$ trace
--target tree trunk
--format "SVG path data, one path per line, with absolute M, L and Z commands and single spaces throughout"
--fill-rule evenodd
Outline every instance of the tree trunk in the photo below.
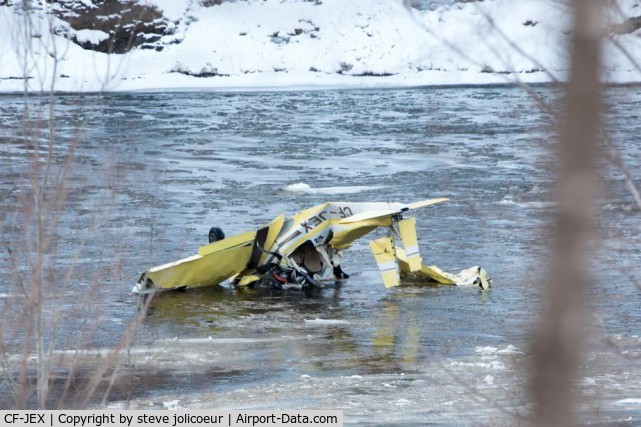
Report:
M 600 129 L 600 41 L 603 34 L 602 11 L 602 0 L 572 0 L 571 4 L 574 12 L 574 29 L 570 47 L 571 69 L 565 96 L 565 111 L 561 121 L 560 138 L 561 167 L 558 184 L 559 208 L 555 221 L 555 240 L 552 248 L 541 324 L 534 343 L 534 362 L 532 384 L 533 399 L 535 403 L 534 423 L 541 426 L 568 426 L 577 423 L 576 414 L 577 398 L 574 391 L 581 354 L 586 321 L 586 288 L 587 284 L 584 263 L 591 226 L 590 214 L 596 191 L 597 174 L 595 165 Z

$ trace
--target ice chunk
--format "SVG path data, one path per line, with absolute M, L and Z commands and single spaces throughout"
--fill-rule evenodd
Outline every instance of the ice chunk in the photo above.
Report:
M 641 404 L 641 398 L 627 398 L 625 399 L 620 400 L 616 402 L 615 403 L 615 404 L 620 405 L 637 405 Z
M 163 402 L 163 407 L 167 409 L 168 410 L 177 410 L 182 409 L 182 408 L 179 403 L 181 401 L 177 400 L 171 400 L 173 401 Z
M 483 355 L 487 355 L 496 353 L 498 349 L 497 347 L 487 346 L 483 346 L 485 347 L 477 347 L 475 348 L 475 352 Z
M 305 324 L 308 325 L 344 325 L 349 324 L 349 322 L 345 320 L 335 319 L 328 319 L 317 318 L 313 319 L 304 319 Z
M 518 348 L 512 345 L 508 345 L 505 349 L 497 351 L 496 353 L 499 354 L 523 354 Z
M 323 187 L 315 188 L 305 183 L 299 182 L 300 183 L 291 184 L 284 187 L 283 190 L 298 194 L 307 194 L 312 195 L 321 194 L 326 195 L 349 194 L 356 194 L 365 191 L 376 190 L 382 188 L 381 186 L 345 186 Z

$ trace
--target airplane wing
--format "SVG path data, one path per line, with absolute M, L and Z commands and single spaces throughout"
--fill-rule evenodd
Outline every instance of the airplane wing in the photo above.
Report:
M 373 210 L 360 213 L 343 219 L 338 222 L 340 224 L 348 224 L 366 220 L 375 219 L 389 216 L 401 213 L 401 210 L 395 209 L 390 209 L 388 210 Z
M 270 247 L 284 224 L 284 215 L 281 214 L 267 226 L 256 231 L 252 231 L 240 234 L 199 247 L 197 255 L 152 268 L 145 272 L 145 277 L 153 282 L 157 288 L 199 287 L 217 284 L 247 269 L 258 265 L 265 255 L 262 250 L 263 246 Z
M 415 202 L 408 205 L 408 209 L 412 210 L 427 206 L 443 202 L 449 200 L 449 198 L 433 198 L 435 199 L 430 199 L 422 201 Z
M 204 246 L 199 247 L 199 254 L 167 264 L 152 268 L 145 272 L 145 277 L 153 282 L 156 287 L 165 289 L 182 287 L 186 286 L 193 287 L 210 286 L 221 282 L 245 269 L 251 256 L 256 232 L 248 232 Z
M 436 198 L 430 199 L 412 203 L 399 209 L 384 209 L 367 211 L 346 218 L 339 221 L 339 224 L 347 224 L 367 220 L 390 216 L 398 214 L 408 210 L 412 210 L 439 203 L 449 200 L 449 198 Z

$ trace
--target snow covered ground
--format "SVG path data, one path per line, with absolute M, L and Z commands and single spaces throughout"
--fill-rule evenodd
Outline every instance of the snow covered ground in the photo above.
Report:
M 161 38 L 162 50 L 135 49 L 125 54 L 107 54 L 84 49 L 61 36 L 52 36 L 49 28 L 62 29 L 80 41 L 97 44 L 108 35 L 100 30 L 75 30 L 65 22 L 46 13 L 50 4 L 32 13 L 33 31 L 25 32 L 25 20 L 18 6 L 0 6 L 0 92 L 23 91 L 25 74 L 31 90 L 47 89 L 54 80 L 56 89 L 66 91 L 266 88 L 356 86 L 394 86 L 507 83 L 519 81 L 540 82 L 563 80 L 567 70 L 566 48 L 571 17 L 564 2 L 556 0 L 490 0 L 468 3 L 452 1 L 431 2 L 424 10 L 407 7 L 402 0 L 347 1 L 343 0 L 268 0 L 228 1 L 208 7 L 195 0 L 143 0 L 162 10 L 163 16 L 175 24 L 175 33 Z M 606 58 L 604 78 L 611 82 L 641 82 L 641 71 L 634 65 L 641 63 L 641 41 L 638 32 L 622 35 L 611 33 L 605 42 Z M 609 12 L 609 25 L 620 24 L 641 14 L 641 1 L 619 0 L 618 6 Z

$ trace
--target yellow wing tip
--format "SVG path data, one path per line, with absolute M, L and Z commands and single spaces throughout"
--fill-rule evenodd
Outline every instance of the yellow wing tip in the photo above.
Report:
M 408 207 L 411 210 L 444 202 L 450 200 L 450 198 L 443 197 L 441 198 L 435 198 L 416 202 L 409 204 Z

